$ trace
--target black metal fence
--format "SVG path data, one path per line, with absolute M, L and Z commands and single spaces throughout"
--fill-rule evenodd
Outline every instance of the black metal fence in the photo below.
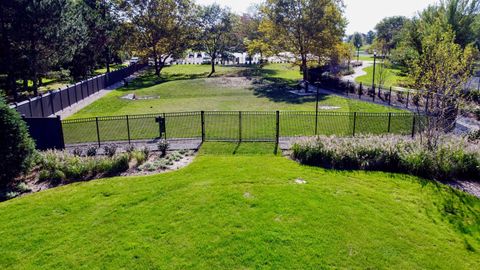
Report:
M 56 114 L 58 112 L 80 101 L 97 92 L 122 80 L 147 65 L 143 64 L 135 64 L 112 72 L 90 78 L 87 80 L 76 83 L 72 86 L 68 86 L 62 89 L 54 91 L 50 91 L 37 97 L 18 103 L 12 105 L 19 113 L 27 117 L 33 118 L 38 117 L 45 117 Z
M 412 111 L 426 113 L 435 105 L 434 103 L 438 101 L 438 94 L 430 92 L 403 88 L 393 87 L 386 88 L 380 85 L 373 86 L 342 79 L 327 77 L 322 77 L 317 84 L 320 87 L 346 96 L 350 98 L 355 98 L 361 100 L 372 102 L 384 105 L 407 109 Z
M 322 112 L 317 114 L 313 112 L 291 111 L 237 112 L 201 111 L 199 112 L 165 113 L 155 114 L 102 117 L 67 120 L 62 121 L 64 140 L 66 144 L 95 143 L 99 145 L 108 142 L 128 142 L 140 140 L 154 140 L 159 138 L 172 139 L 200 139 L 204 141 L 278 141 L 280 137 L 292 137 L 322 135 L 354 136 L 358 134 L 385 134 L 390 133 L 408 135 L 415 135 L 421 128 L 424 116 L 411 113 L 356 113 Z

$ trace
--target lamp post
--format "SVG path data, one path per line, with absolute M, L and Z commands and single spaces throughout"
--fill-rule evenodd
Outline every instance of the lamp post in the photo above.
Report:
M 357 47 L 357 64 L 359 61 L 359 51 L 360 47 Z
M 374 59 L 373 72 L 372 87 L 373 93 L 375 97 L 375 82 L 376 66 L 376 61 L 377 53 L 375 49 L 374 54 Z

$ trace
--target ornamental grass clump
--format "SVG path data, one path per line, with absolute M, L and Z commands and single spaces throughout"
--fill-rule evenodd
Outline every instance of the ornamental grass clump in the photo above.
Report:
M 457 137 L 445 136 L 441 138 L 441 142 L 436 150 L 429 150 L 420 139 L 413 139 L 408 137 L 388 135 L 390 136 L 365 136 L 350 138 L 320 136 L 299 141 L 293 145 L 292 157 L 304 164 L 320 166 L 327 168 L 346 170 L 369 170 L 407 173 L 431 179 L 446 180 L 471 180 L 480 181 L 480 146 L 470 143 L 465 139 Z
M 38 165 L 40 171 L 39 175 L 39 179 L 43 181 L 47 181 L 55 185 L 63 183 L 93 179 L 103 176 L 114 176 L 126 171 L 129 169 L 129 163 L 131 156 L 127 153 L 116 155 L 111 157 L 107 156 L 77 156 L 64 151 L 47 151 L 42 153 Z

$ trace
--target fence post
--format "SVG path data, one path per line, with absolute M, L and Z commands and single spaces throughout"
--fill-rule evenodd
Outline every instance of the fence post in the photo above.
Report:
M 372 86 L 373 93 L 372 97 L 372 101 L 375 102 L 375 98 L 376 94 L 375 85 Z
M 97 92 L 100 91 L 99 80 L 99 76 L 97 76 L 96 79 L 97 88 Z
M 202 142 L 206 141 L 205 140 L 205 116 L 204 111 L 201 111 L 201 130 Z
M 84 81 L 81 81 L 80 84 L 81 99 L 83 100 L 84 99 L 83 88 Z M 78 100 L 77 101 L 78 103 Z
M 62 91 L 59 87 L 60 102 L 62 112 L 64 108 L 63 102 Z
M 243 112 L 239 111 L 239 142 L 243 141 L 242 140 L 242 113 Z
M 361 81 L 360 84 L 358 92 L 359 98 L 360 100 L 361 98 L 361 97 L 363 90 L 363 85 Z
M 387 133 L 390 133 L 391 131 L 391 120 L 392 114 L 390 111 L 388 114 L 388 126 Z
M 131 144 L 131 140 L 130 129 L 129 121 L 129 117 L 127 114 L 126 116 L 127 132 L 128 139 L 128 143 Z
M 87 98 L 90 94 L 90 93 L 89 89 L 90 91 L 89 86 L 89 79 L 87 78 L 88 79 L 84 82 L 86 82 L 87 96 Z
M 29 104 L 30 117 L 33 117 L 33 112 L 31 102 L 31 98 L 28 98 L 28 103 L 29 101 L 28 106 Z
M 37 97 L 37 98 L 40 102 L 41 108 L 42 117 L 45 117 L 44 109 L 43 100 L 43 96 L 44 95 L 40 94 L 40 98 Z
M 410 91 L 407 91 L 407 96 L 406 107 L 408 110 L 409 103 Z
M 277 146 L 279 144 L 280 122 L 280 114 L 278 110 L 276 112 L 276 142 Z
M 69 87 L 70 88 L 67 84 L 66 93 L 67 91 L 68 106 L 71 106 L 70 93 Z
M 354 112 L 353 127 L 353 137 L 355 137 L 356 127 L 356 120 L 357 112 Z
M 388 104 L 391 105 L 392 90 L 392 85 L 389 90 L 389 99 Z
M 164 136 L 165 138 L 163 139 L 167 140 L 167 126 L 166 115 L 167 114 L 163 113 L 164 123 L 165 123 Z
M 413 118 L 412 129 L 412 133 L 411 135 L 413 139 L 415 135 L 416 116 L 417 115 L 413 114 Z
M 99 124 L 98 117 L 95 118 L 96 122 L 97 138 L 98 146 L 100 147 L 101 144 L 100 139 Z
M 49 96 L 52 114 L 55 114 L 53 99 L 53 91 L 50 90 L 49 93 L 50 95 Z

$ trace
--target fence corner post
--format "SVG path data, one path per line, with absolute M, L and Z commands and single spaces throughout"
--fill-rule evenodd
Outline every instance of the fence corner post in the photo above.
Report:
M 280 128 L 280 114 L 278 110 L 276 112 L 276 142 L 277 146 L 279 144 Z
M 354 112 L 353 117 L 354 115 L 353 122 L 353 137 L 355 137 L 356 129 L 356 128 L 357 112 Z
M 205 112 L 203 111 L 201 111 L 201 131 L 202 143 L 205 142 Z
M 96 124 L 97 138 L 98 145 L 100 148 L 101 144 L 100 137 L 99 126 L 99 122 L 98 117 L 95 117 Z
M 130 130 L 129 117 L 130 116 L 126 115 L 126 119 L 127 131 L 128 143 L 131 144 L 131 137 Z

